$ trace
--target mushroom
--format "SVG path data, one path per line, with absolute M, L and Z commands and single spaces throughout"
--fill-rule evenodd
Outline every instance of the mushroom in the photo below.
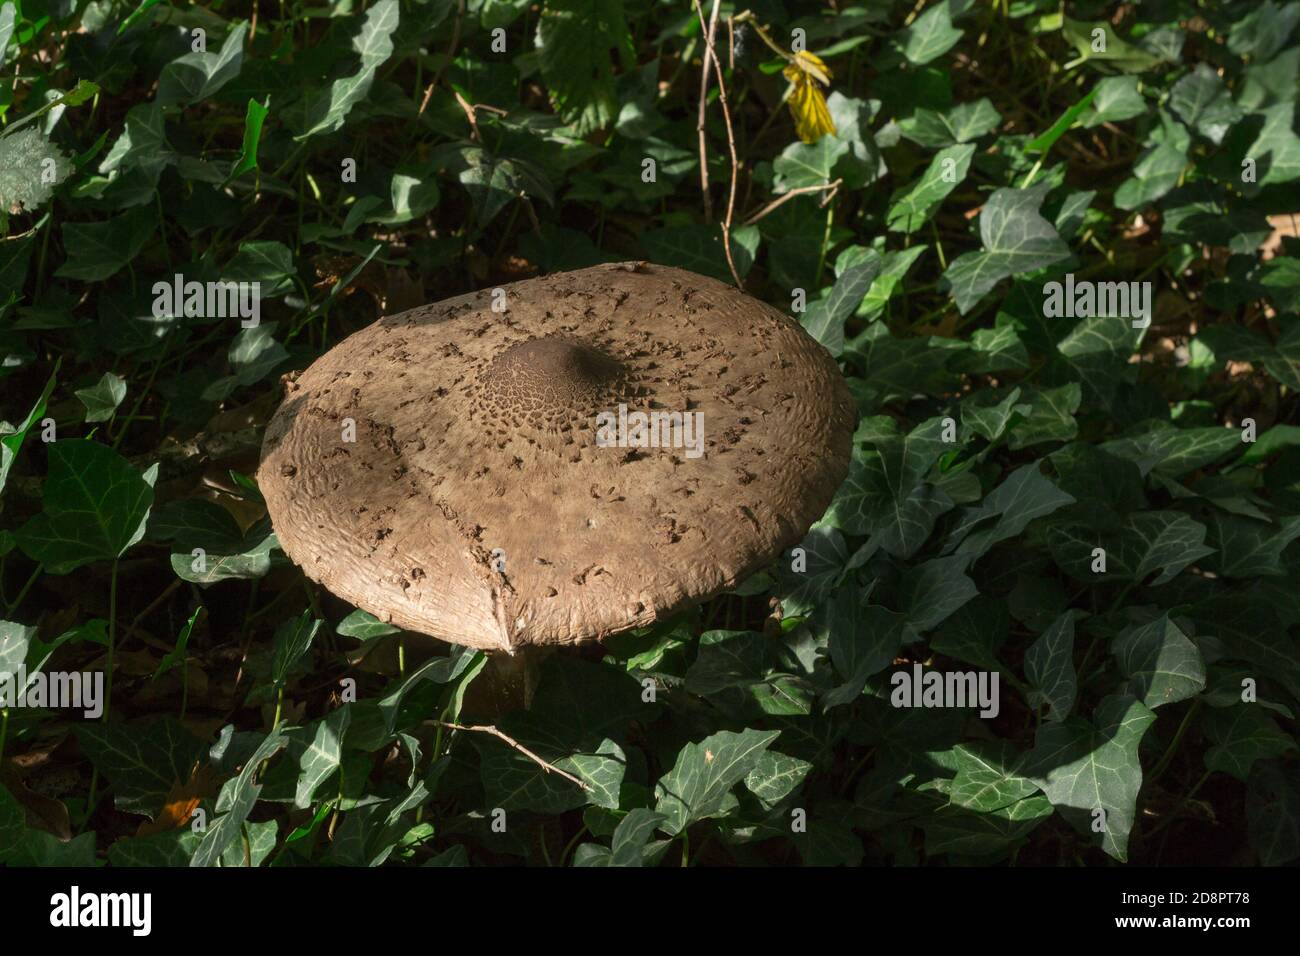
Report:
M 267 427 L 258 478 L 281 548 L 313 580 L 382 621 L 457 644 L 512 653 L 528 645 L 569 645 L 645 625 L 732 587 L 802 539 L 847 474 L 856 415 L 854 403 L 832 356 L 788 316 L 716 280 L 656 264 L 618 263 L 552 275 L 460 296 L 382 319 L 346 338 L 287 384 L 287 396 Z

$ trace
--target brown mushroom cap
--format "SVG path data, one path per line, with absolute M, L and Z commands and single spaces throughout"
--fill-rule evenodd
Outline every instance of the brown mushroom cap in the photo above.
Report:
M 835 360 L 791 318 L 725 284 L 674 268 L 622 262 L 505 285 L 505 312 L 493 312 L 493 290 L 468 294 L 381 319 L 338 344 L 297 377 L 267 429 L 258 477 L 281 547 L 309 576 L 349 602 L 395 625 L 472 647 L 509 650 L 527 644 L 571 644 L 635 627 L 727 589 L 796 543 L 824 511 L 847 472 L 856 412 Z M 618 412 L 621 403 L 628 411 L 702 413 L 703 455 L 681 447 L 620 447 L 597 444 L 597 415 Z M 344 440 L 351 420 L 356 441 Z

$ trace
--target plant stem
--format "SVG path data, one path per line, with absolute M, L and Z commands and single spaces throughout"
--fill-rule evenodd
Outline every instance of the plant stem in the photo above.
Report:
M 13 602 L 8 605 L 7 614 L 12 615 L 21 603 L 39 576 L 43 569 L 43 564 L 38 564 L 26 582 Z
M 110 594 L 109 617 L 106 684 L 104 714 L 104 720 L 108 719 L 111 709 L 116 633 L 117 586 L 119 562 L 117 558 L 113 560 L 110 578 Z
M 1155 782 L 1171 762 L 1181 740 L 1189 726 L 1194 715 L 1199 711 L 1201 700 L 1197 699 L 1188 709 L 1183 719 L 1170 742 L 1165 752 L 1145 782 L 1149 785 Z

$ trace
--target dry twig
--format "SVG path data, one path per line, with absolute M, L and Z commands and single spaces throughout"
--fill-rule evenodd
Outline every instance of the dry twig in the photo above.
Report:
M 537 764 L 549 773 L 555 773 L 580 787 L 584 791 L 591 792 L 592 788 L 582 780 L 562 770 L 545 760 L 493 725 L 466 725 L 438 720 L 430 722 L 448 729 L 489 734 L 499 739 Z
M 757 222 L 795 196 L 823 191 L 827 193 L 818 206 L 824 208 L 835 196 L 843 180 L 838 178 L 832 182 L 795 188 L 790 190 L 762 207 L 755 213 L 745 220 L 744 225 L 751 225 Z
M 727 210 L 722 229 L 724 251 L 730 271 L 737 287 L 743 289 L 743 283 L 736 268 L 731 247 L 731 232 L 734 220 L 734 211 L 738 172 L 738 165 L 734 134 L 721 64 L 714 47 L 714 41 L 720 0 L 714 0 L 710 23 L 707 27 L 699 0 L 694 0 L 695 9 L 706 37 L 705 74 L 711 60 L 719 87 L 719 97 L 723 112 L 731 165 L 731 175 Z M 701 117 L 705 108 L 705 97 L 701 95 Z M 701 144 L 703 144 L 703 127 L 701 119 Z M 702 167 L 705 159 L 702 153 Z

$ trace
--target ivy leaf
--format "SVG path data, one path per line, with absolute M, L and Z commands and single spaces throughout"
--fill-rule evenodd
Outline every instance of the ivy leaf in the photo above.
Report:
M 1119 185 L 1115 192 L 1115 205 L 1122 210 L 1135 210 L 1162 197 L 1177 185 L 1188 162 L 1188 151 L 1191 144 L 1190 137 L 1184 127 L 1172 119 L 1164 110 L 1159 110 L 1160 124 L 1147 140 L 1147 149 L 1134 166 L 1132 177 Z
M 1294 101 L 1276 104 L 1260 111 L 1264 121 L 1258 137 L 1246 152 L 1246 156 L 1256 161 L 1258 182 L 1261 186 L 1289 182 L 1300 177 L 1300 137 L 1295 134 L 1292 126 L 1295 109 Z
M 889 251 L 883 256 L 880 272 L 857 311 L 858 316 L 868 322 L 882 315 L 889 301 L 914 263 L 929 248 L 923 245 L 917 245 L 908 249 Z
M 0 68 L 4 65 L 6 57 L 6 50 L 13 33 L 16 17 L 16 8 L 13 2 L 0 3 Z
M 108 863 L 114 867 L 186 867 L 202 839 L 201 835 L 186 827 L 138 837 L 127 837 L 114 841 L 108 848 Z
M 786 617 L 805 616 L 818 607 L 840 580 L 844 572 L 849 556 L 842 534 L 833 527 L 818 525 L 810 529 L 798 548 L 802 550 L 802 556 L 783 556 L 778 569 L 778 585 L 776 593 L 781 602 Z M 799 559 L 806 565 L 800 571 L 791 566 Z
M 1029 407 L 1024 419 L 1010 428 L 1008 445 L 1011 450 L 1018 450 L 1046 441 L 1069 441 L 1077 435 L 1078 425 L 1074 417 L 1082 404 L 1082 390 L 1077 382 L 1054 388 L 1035 389 L 1026 387 L 1021 401 Z
M 1153 710 L 1165 704 L 1174 703 L 1196 695 L 1206 687 L 1206 677 L 1204 661 L 1198 648 L 1172 621 L 1167 613 L 1146 624 L 1125 629 L 1114 641 L 1113 650 L 1122 672 L 1130 678 L 1129 691 Z
M 1283 519 L 1275 526 L 1266 522 L 1214 510 L 1207 515 L 1210 542 L 1215 548 L 1215 557 L 1206 564 L 1213 571 L 1226 577 L 1251 580 L 1263 576 L 1280 576 L 1289 573 L 1282 554 L 1290 543 L 1300 537 L 1300 516 L 1293 515 Z
M 17 675 L 28 658 L 30 648 L 37 631 L 36 627 L 28 627 L 15 622 L 0 620 L 0 675 Z M 5 707 L 14 706 L 15 702 L 5 699 L 0 705 Z M 0 689 L 8 689 L 9 685 L 7 681 L 0 685 Z
M 1003 278 L 1036 270 L 1068 257 L 1070 253 L 1053 226 L 1037 212 L 1049 188 L 1048 182 L 1024 189 L 1002 188 L 995 190 L 980 212 L 979 224 L 983 247 L 982 251 L 965 253 L 953 260 L 944 274 L 942 284 L 951 290 L 960 312 L 964 315 Z
M 1138 88 L 1138 80 L 1135 75 L 1106 77 L 1100 80 L 1094 89 L 1096 93 L 1088 111 L 1083 114 L 1082 121 L 1085 128 L 1092 128 L 1107 123 L 1116 123 L 1145 114 L 1149 107 Z
M 1253 6 L 1241 19 L 1234 19 L 1228 34 L 1227 49 L 1239 56 L 1249 56 L 1261 63 L 1268 61 L 1285 46 L 1300 20 L 1300 8 L 1293 3 L 1279 4 L 1271 0 L 1264 0 Z
M 76 390 L 74 394 L 79 398 L 86 409 L 85 421 L 89 423 L 108 421 L 114 416 L 117 408 L 125 398 L 127 387 L 125 380 L 111 372 L 105 372 L 95 386 Z
M 49 473 L 43 487 L 43 510 L 17 531 L 17 542 L 30 557 L 43 563 L 51 574 L 65 574 L 92 561 L 117 559 L 143 537 L 152 501 L 158 468 L 155 464 L 142 474 L 106 445 L 83 439 L 65 439 L 49 445 Z
M 289 743 L 280 727 L 276 727 L 261 742 L 252 755 L 245 762 L 238 776 L 229 781 L 223 788 L 217 806 L 220 815 L 210 825 L 190 861 L 192 867 L 213 866 L 239 837 L 249 814 L 258 800 L 263 785 L 254 781 L 261 766 Z
M 950 533 L 947 551 L 978 558 L 999 542 L 1020 534 L 1030 522 L 1075 502 L 1074 498 L 1062 491 L 1039 471 L 1037 464 L 1031 463 L 1015 470 L 975 508 L 965 509 L 961 519 Z M 990 519 L 996 519 L 993 524 L 979 530 L 974 528 Z
M 0 494 L 4 490 L 9 473 L 24 443 L 28 433 L 44 416 L 49 398 L 55 386 L 56 376 L 52 374 L 32 407 L 19 425 L 13 426 L 6 422 L 0 422 Z
M 828 603 L 821 628 L 827 634 L 830 657 L 843 682 L 823 696 L 823 705 L 827 709 L 850 703 L 861 695 L 868 678 L 884 670 L 893 660 L 908 634 L 908 624 L 905 616 L 876 605 L 867 605 L 867 596 L 852 588 L 840 588 Z
M 939 3 L 929 8 L 916 19 L 911 26 L 899 31 L 896 38 L 903 54 L 912 65 L 921 66 L 927 64 L 950 50 L 962 38 L 962 31 L 953 25 L 948 3 Z
M 1102 577 L 1102 572 L 1093 570 L 1094 552 L 1099 547 L 1105 552 L 1105 577 L 1142 583 L 1154 572 L 1161 572 L 1150 582 L 1153 587 L 1168 582 L 1196 561 L 1213 553 L 1214 549 L 1205 545 L 1206 527 L 1182 512 L 1141 512 L 1127 516 L 1122 527 L 1116 533 L 1078 525 L 1062 526 L 1050 530 L 1048 542 L 1054 558 L 1061 567 L 1079 580 L 1096 581 Z
M 952 803 L 982 814 L 993 813 L 1034 795 L 1040 787 L 1021 773 L 1025 755 L 1016 752 L 1008 741 L 961 743 L 953 750 L 957 763 L 957 771 L 948 794 Z
M 890 230 L 909 234 L 917 231 L 929 220 L 942 202 L 966 177 L 975 148 L 970 144 L 948 146 L 936 154 L 926 171 L 917 182 L 893 194 L 887 218 L 887 226 Z
M 238 250 L 222 270 L 223 279 L 230 282 L 259 283 L 261 298 L 271 298 L 282 295 L 293 288 L 297 272 L 293 260 L 293 252 L 282 243 L 274 241 L 248 241 L 240 243 Z
M 358 609 L 351 613 L 340 622 L 335 632 L 343 636 L 357 638 L 364 641 L 393 634 L 400 633 L 400 629 L 380 621 L 373 615 L 363 610 Z
M 745 786 L 768 809 L 777 805 L 797 789 L 814 766 L 808 761 L 767 749 L 763 754 L 758 763 L 745 778 Z
M 1279 866 L 1300 858 L 1300 789 L 1293 773 L 1288 773 L 1277 760 L 1257 762 L 1248 780 L 1246 803 L 1247 827 L 1251 842 L 1258 853 L 1262 865 Z
M 1239 703 L 1230 707 L 1212 710 L 1205 715 L 1202 725 L 1206 735 L 1213 744 L 1205 750 L 1204 759 L 1206 769 L 1224 772 L 1246 782 L 1256 761 L 1274 758 L 1296 748 L 1295 740 L 1279 728 L 1274 720 L 1257 703 Z
M 277 687 L 283 686 L 292 670 L 307 654 L 323 622 L 312 617 L 310 608 L 300 616 L 283 622 L 277 630 L 273 646 L 270 673 L 272 684 Z
M 674 837 L 695 821 L 728 814 L 738 804 L 730 789 L 745 778 L 757 765 L 763 754 L 781 732 L 777 731 L 761 731 L 748 728 L 739 733 L 722 730 L 698 743 L 688 743 L 681 750 L 672 769 L 661 777 L 655 788 L 656 800 L 655 811 L 665 818 L 661 828 Z
M 985 97 L 971 102 L 957 104 L 945 112 L 923 108 L 919 108 L 908 118 L 898 123 L 902 136 L 925 147 L 938 148 L 971 142 L 993 131 L 1001 121 L 1001 117 L 989 99 Z
M 1073 657 L 1075 623 L 1073 611 L 1068 611 L 1058 617 L 1030 647 L 1025 656 L 1025 673 L 1033 689 L 1029 702 L 1034 708 L 1045 702 L 1049 709 L 1048 720 L 1064 721 L 1073 709 L 1078 689 Z
M 926 852 L 930 855 L 948 853 L 977 857 L 1006 853 L 1052 814 L 1052 805 L 1046 797 L 1032 796 L 991 812 L 974 812 L 958 805 L 942 808 L 922 821 Z
M 162 105 L 156 101 L 131 107 L 127 113 L 122 132 L 99 167 L 102 174 L 123 173 L 139 169 L 155 183 L 163 168 L 176 160 L 175 154 L 167 140 L 165 129 L 165 115 Z
M 655 262 L 679 267 L 730 282 L 732 277 L 726 261 L 720 228 L 701 225 L 673 226 L 649 230 L 640 237 L 642 245 Z M 732 252 L 738 273 L 743 277 L 748 274 L 753 265 L 761 237 L 757 225 L 732 230 Z
M 97 282 L 110 278 L 135 258 L 153 235 L 157 222 L 157 208 L 151 203 L 135 207 L 114 218 L 101 222 L 84 223 L 66 222 L 62 229 L 66 260 L 54 274 L 59 277 L 89 282 Z
M 999 440 L 1013 420 L 1023 420 L 1031 410 L 1032 406 L 1019 402 L 1021 390 L 1018 386 L 996 402 L 987 394 L 974 393 L 962 402 L 961 417 L 962 425 L 991 442 Z
M 1063 36 L 1075 49 L 1082 60 L 1101 72 L 1141 73 L 1154 68 L 1162 62 L 1161 58 L 1129 43 L 1116 34 L 1112 25 L 1105 21 L 1088 22 L 1072 20 L 1067 17 L 1064 21 Z
M 936 652 L 990 671 L 998 671 L 1002 667 L 997 657 L 997 651 L 1008 636 L 1010 625 L 1010 615 L 1005 601 L 992 599 L 981 595 L 968 602 L 951 615 L 930 639 L 930 648 Z
M 610 51 L 616 50 L 624 66 L 635 63 L 635 53 L 621 0 L 550 0 L 544 7 L 536 31 L 538 64 L 556 111 L 582 136 L 611 125 L 617 117 L 619 110 Z
M 240 21 L 230 29 L 218 53 L 194 51 L 173 60 L 164 67 L 159 78 L 155 101 L 163 106 L 179 104 L 189 105 L 209 98 L 238 75 L 242 66 L 243 50 L 249 26 L 246 21 Z
M 457 645 L 448 656 L 431 658 L 390 689 L 378 700 L 368 699 L 351 704 L 352 714 L 346 735 L 346 746 L 350 749 L 374 751 L 391 741 L 402 726 L 402 706 L 428 680 L 440 685 L 450 683 L 484 661 L 484 654 Z
M 828 184 L 832 178 L 832 172 L 839 160 L 849 152 L 851 145 L 834 134 L 825 134 L 814 143 L 796 142 L 787 147 L 773 162 L 774 192 L 783 193 L 793 189 Z
M 1137 795 L 1142 783 L 1142 770 L 1138 757 L 1139 744 L 1156 715 L 1134 697 L 1118 695 L 1102 699 L 1091 722 L 1075 716 L 1061 722 L 1046 722 L 1039 728 L 1033 751 L 1028 755 L 1026 776 L 1038 784 L 1052 804 L 1075 829 L 1089 839 L 1098 839 L 1092 824 L 1102 818 L 1095 811 L 1104 811 L 1104 827 L 1099 840 L 1102 850 L 1119 861 L 1126 862 L 1128 839 L 1135 817 Z
M 842 353 L 844 342 L 844 324 L 847 318 L 855 312 L 880 271 L 881 262 L 879 255 L 872 255 L 862 262 L 849 268 L 837 278 L 826 298 L 811 302 L 801 320 L 803 327 L 835 357 Z
M 379 0 L 366 13 L 361 28 L 352 45 L 361 60 L 356 74 L 333 81 L 328 91 L 312 90 L 305 104 L 305 130 L 294 139 L 301 142 L 313 136 L 335 132 L 342 127 L 353 107 L 366 97 L 373 82 L 376 71 L 394 52 L 393 38 L 399 23 L 399 0 Z
M 959 608 L 978 594 L 978 589 L 973 580 L 964 573 L 971 559 L 963 553 L 929 560 L 906 570 L 899 585 L 899 600 L 909 625 L 916 633 L 923 633 L 933 629 Z
M 351 708 L 346 704 L 330 712 L 328 716 L 308 726 L 305 730 L 311 734 L 299 754 L 295 754 L 297 765 L 297 777 L 295 788 L 294 805 L 299 808 L 309 808 L 317 789 L 340 768 L 343 757 L 343 742 L 351 717 Z
M 883 549 L 900 557 L 910 557 L 928 539 L 937 517 L 951 508 L 953 503 L 947 494 L 921 480 L 947 447 L 942 439 L 943 419 L 934 418 L 917 425 L 906 438 L 886 437 L 878 441 L 874 450 L 855 452 L 848 477 L 839 490 L 824 519 L 849 534 L 872 534 Z
M 1180 428 L 1166 424 L 1158 428 L 1133 437 L 1117 439 L 1102 443 L 1099 448 L 1110 454 L 1134 461 L 1144 476 L 1153 472 L 1172 478 L 1177 478 L 1218 461 L 1229 452 L 1242 446 L 1240 432 L 1234 429 L 1218 427 Z
M 1230 127 L 1242 117 L 1243 113 L 1214 69 L 1205 63 L 1198 63 L 1195 68 L 1176 83 L 1170 92 L 1169 107 L 1188 127 L 1200 133 L 1216 145 L 1220 143 Z
M 173 789 L 189 782 L 194 768 L 205 752 L 205 746 L 177 721 L 169 717 L 159 717 L 128 725 L 116 720 L 83 723 L 76 730 L 78 741 L 92 763 L 113 786 L 114 806 L 120 811 L 141 814 L 154 818 L 163 807 Z
M 485 228 L 507 204 L 524 194 L 553 204 L 554 200 L 550 185 L 541 169 L 526 160 L 496 156 L 481 148 L 455 146 L 437 154 L 437 160 L 456 175 L 469 194 L 474 206 L 475 225 L 479 229 Z

